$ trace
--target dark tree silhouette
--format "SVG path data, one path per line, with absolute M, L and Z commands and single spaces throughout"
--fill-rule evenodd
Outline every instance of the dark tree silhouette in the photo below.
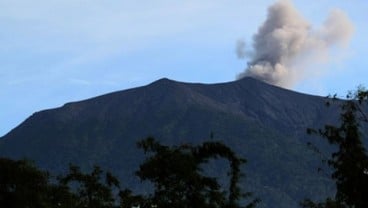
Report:
M 149 156 L 136 173 L 143 180 L 150 180 L 154 185 L 154 194 L 146 196 L 134 194 L 128 189 L 121 191 L 118 180 L 111 174 L 103 171 L 97 166 L 89 173 L 82 172 L 78 166 L 70 165 L 68 174 L 60 176 L 55 180 L 46 172 L 38 169 L 28 161 L 23 160 L 17 161 L 0 158 L 0 207 L 15 208 L 87 208 L 111 208 L 115 207 L 130 208 L 138 205 L 143 208 L 161 207 L 190 208 L 253 208 L 258 202 L 257 198 L 246 205 L 245 198 L 250 197 L 250 193 L 242 194 L 239 185 L 239 180 L 241 175 L 240 166 L 247 161 L 238 157 L 230 148 L 219 142 L 206 142 L 198 146 L 184 145 L 170 147 L 162 145 L 151 138 L 141 141 L 138 145 Z M 216 178 L 204 174 L 201 169 L 210 159 L 225 158 L 229 163 L 230 168 L 228 189 L 221 187 Z M 117 202 L 120 197 L 120 204 Z
M 49 174 L 36 168 L 32 163 L 26 160 L 19 160 L 17 161 L 0 157 L 0 207 L 13 208 L 21 208 L 25 207 L 32 208 L 47 208 L 60 207 L 58 208 L 69 207 L 72 205 L 72 194 L 68 192 L 68 190 L 58 186 L 49 182 Z
M 48 176 L 46 172 L 42 172 L 37 169 L 29 162 L 24 160 L 20 161 L 15 161 L 7 159 L 1 158 L 0 161 L 0 201 L 1 207 L 35 207 L 45 207 L 43 204 L 43 198 L 47 191 Z
M 152 202 L 145 197 L 141 195 L 134 195 L 131 190 L 127 189 L 124 190 L 119 192 L 120 200 L 120 208 L 126 208 L 139 207 L 143 207 L 141 208 L 147 207 L 152 208 Z
M 238 185 L 240 174 L 240 165 L 246 162 L 244 159 L 238 158 L 232 150 L 223 144 L 218 142 L 206 142 L 199 146 L 185 145 L 170 147 L 162 145 L 152 138 L 149 138 L 138 143 L 138 146 L 144 150 L 145 154 L 150 154 L 146 161 L 142 164 L 136 174 L 143 180 L 148 180 L 152 182 L 154 186 L 154 191 L 153 195 L 147 198 L 151 205 L 156 205 L 157 207 L 196 208 L 204 208 L 227 207 L 231 208 L 242 207 L 254 207 L 259 200 L 254 200 L 245 206 L 241 206 L 239 202 L 243 197 L 250 196 L 250 193 L 242 194 Z M 229 160 L 230 166 L 230 180 L 228 193 L 227 195 L 214 177 L 205 176 L 201 171 L 201 165 L 207 163 L 209 159 L 215 159 L 219 157 Z
M 77 199 L 75 207 L 78 208 L 86 207 L 91 208 L 113 208 L 116 204 L 116 198 L 113 192 L 114 186 L 118 192 L 119 186 L 119 181 L 110 173 L 106 171 L 104 179 L 102 177 L 103 171 L 97 166 L 95 166 L 92 172 L 88 174 L 81 172 L 79 167 L 70 165 L 69 172 L 66 176 L 62 176 L 58 179 L 62 187 L 71 187 Z
M 340 104 L 342 101 L 341 110 L 342 110 L 340 118 L 341 124 L 337 126 L 333 125 L 327 125 L 322 129 L 317 130 L 309 129 L 308 132 L 317 134 L 328 140 L 329 143 L 337 147 L 337 151 L 333 152 L 328 160 L 328 164 L 333 170 L 331 177 L 335 180 L 337 189 L 337 191 L 334 199 L 326 199 L 326 201 L 318 204 L 308 200 L 303 202 L 301 206 L 308 207 L 327 207 L 340 208 L 341 207 L 368 208 L 368 155 L 361 139 L 368 135 L 361 134 L 361 126 L 368 121 L 366 114 L 367 108 L 368 91 L 359 88 L 355 93 L 349 93 L 347 96 L 347 100 L 337 100 Z

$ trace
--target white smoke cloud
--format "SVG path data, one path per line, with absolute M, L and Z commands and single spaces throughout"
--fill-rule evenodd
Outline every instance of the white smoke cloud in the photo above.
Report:
M 238 57 L 242 57 L 246 54 L 249 59 L 248 66 L 245 70 L 236 77 L 239 79 L 248 76 L 256 78 L 271 84 L 289 88 L 298 82 L 308 77 L 318 75 L 321 67 L 316 67 L 322 63 L 327 63 L 331 58 L 331 52 L 334 47 L 348 46 L 349 42 L 354 30 L 353 25 L 343 11 L 336 9 L 331 12 L 321 27 L 316 29 L 305 19 L 301 15 L 292 4 L 291 1 L 279 1 L 268 8 L 268 15 L 266 20 L 253 37 L 253 49 L 252 53 L 244 53 L 245 42 L 239 42 L 237 47 Z

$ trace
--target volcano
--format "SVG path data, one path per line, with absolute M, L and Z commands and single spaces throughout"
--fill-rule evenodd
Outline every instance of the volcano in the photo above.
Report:
M 242 169 L 246 176 L 241 183 L 244 190 L 251 191 L 262 200 L 260 207 L 297 207 L 300 201 L 306 198 L 317 200 L 333 194 L 335 187 L 329 177 L 318 172 L 317 168 L 320 164 L 320 157 L 307 146 L 306 142 L 312 142 L 323 147 L 328 147 L 322 140 L 306 134 L 306 128 L 321 128 L 324 124 L 336 121 L 339 109 L 325 106 L 326 98 L 303 94 L 273 86 L 251 78 L 247 77 L 236 81 L 216 84 L 184 83 L 164 78 L 145 86 L 111 93 L 78 102 L 68 103 L 59 108 L 45 110 L 35 113 L 14 129 L 0 139 L 0 156 L 16 159 L 25 158 L 31 159 L 40 167 L 56 175 L 66 170 L 69 163 L 79 165 L 84 170 L 88 170 L 96 164 L 120 177 L 122 185 L 137 191 L 148 191 L 134 175 L 144 157 L 144 153 L 135 146 L 137 142 L 149 136 L 154 137 L 164 145 L 174 145 L 188 143 L 197 144 L 209 140 L 220 141 L 231 147 L 235 152 L 248 161 Z M 223 182 L 227 179 L 226 164 L 219 163 L 207 167 L 207 172 L 216 174 Z

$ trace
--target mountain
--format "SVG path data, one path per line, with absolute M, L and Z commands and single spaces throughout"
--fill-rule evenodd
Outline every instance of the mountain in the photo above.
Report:
M 34 114 L 16 128 L 0 139 L 0 155 L 16 159 L 27 158 L 34 160 L 39 166 L 55 174 L 65 171 L 69 163 L 80 165 L 84 169 L 91 168 L 95 163 L 111 171 L 121 179 L 123 185 L 139 191 L 147 191 L 133 175 L 144 158 L 143 152 L 136 148 L 136 142 L 151 135 L 164 144 L 170 145 L 188 143 L 196 144 L 211 139 L 223 142 L 249 161 L 242 169 L 247 178 L 241 182 L 246 191 L 253 191 L 254 195 L 262 199 L 261 207 L 297 207 L 300 200 L 306 198 L 319 199 L 332 194 L 334 189 L 332 181 L 324 174 L 317 172 L 321 158 L 306 145 L 307 141 L 311 141 L 323 147 L 327 147 L 321 140 L 307 135 L 305 130 L 309 127 L 321 127 L 325 124 L 336 120 L 337 109 L 325 107 L 325 98 L 303 94 L 269 85 L 251 78 L 246 78 L 232 82 L 213 84 L 183 83 L 166 79 L 161 79 L 146 86 L 116 92 L 78 102 L 68 103 L 59 108 L 41 111 Z M 218 175 L 222 181 L 226 181 L 226 164 L 218 164 L 208 165 L 207 170 Z

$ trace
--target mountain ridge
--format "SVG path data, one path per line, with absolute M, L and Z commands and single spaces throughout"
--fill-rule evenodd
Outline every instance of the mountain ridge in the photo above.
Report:
M 248 178 L 243 182 L 246 189 L 252 191 L 265 201 L 263 207 L 295 207 L 305 197 L 316 198 L 326 196 L 333 188 L 331 181 L 317 173 L 316 168 L 320 160 L 309 150 L 305 143 L 309 139 L 305 132 L 307 127 L 319 127 L 332 119 L 337 112 L 333 109 L 324 107 L 325 98 L 299 93 L 273 86 L 251 78 L 245 78 L 236 81 L 214 84 L 188 83 L 175 81 L 163 78 L 145 86 L 114 92 L 80 101 L 68 103 L 61 107 L 37 112 L 2 138 L 0 142 L 0 155 L 16 159 L 26 157 L 32 159 L 43 168 L 56 173 L 64 171 L 70 161 L 87 169 L 98 164 L 118 175 L 127 186 L 139 190 L 140 183 L 135 179 L 131 179 L 140 162 L 144 160 L 143 153 L 136 149 L 135 142 L 151 135 L 164 144 L 173 145 L 187 142 L 196 144 L 208 140 L 212 133 L 214 140 L 219 140 L 232 148 L 250 162 L 243 168 Z M 279 201 L 280 206 L 271 206 L 275 201 Z M 222 173 L 221 177 L 225 178 L 227 173 Z M 321 193 L 316 196 L 316 190 Z

